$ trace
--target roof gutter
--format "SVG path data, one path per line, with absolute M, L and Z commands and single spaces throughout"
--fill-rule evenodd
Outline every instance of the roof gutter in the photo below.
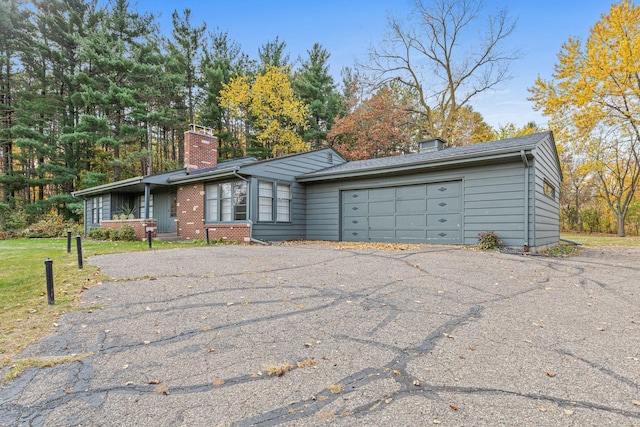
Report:
M 515 152 L 512 150 L 500 152 L 497 156 L 495 152 L 490 155 L 478 158 L 476 154 L 465 155 L 464 157 L 457 157 L 452 160 L 446 160 L 434 162 L 417 162 L 400 165 L 388 166 L 381 166 L 358 170 L 349 170 L 333 173 L 329 172 L 322 174 L 315 174 L 308 176 L 300 176 L 296 178 L 298 182 L 309 182 L 320 181 L 350 177 L 355 173 L 360 177 L 382 174 L 382 173 L 407 172 L 413 172 L 418 170 L 435 168 L 438 167 L 455 166 L 467 163 L 472 159 L 474 163 L 478 162 L 494 160 L 520 159 L 521 155 L 520 152 Z
M 140 176 L 123 180 L 86 189 L 77 191 L 70 193 L 75 197 L 80 197 L 103 193 L 106 191 L 120 188 L 125 187 L 132 185 L 141 183 L 144 177 Z
M 240 169 L 236 167 L 232 169 L 223 171 L 215 171 L 211 172 L 192 175 L 181 176 L 175 177 L 170 177 L 168 180 L 169 183 L 177 183 L 175 184 L 194 182 L 217 178 L 223 178 L 233 176 L 238 176 L 236 172 Z

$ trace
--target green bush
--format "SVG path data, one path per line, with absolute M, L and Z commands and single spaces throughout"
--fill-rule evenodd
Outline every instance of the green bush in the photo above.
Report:
M 13 205 L 13 204 L 0 203 L 0 230 L 10 237 L 21 237 L 24 235 L 28 225 L 26 212 L 22 206 Z
M 127 241 L 136 241 L 138 240 L 136 236 L 134 226 L 124 224 L 120 229 L 114 230 L 116 232 L 112 240 Z
M 133 226 L 129 225 L 123 225 L 121 229 L 106 228 L 94 227 L 90 228 L 88 233 L 88 237 L 95 240 L 118 241 L 136 241 L 138 240 L 135 234 L 135 230 Z
M 502 242 L 497 233 L 493 231 L 489 231 L 487 232 L 483 232 L 478 234 L 478 247 L 483 250 L 489 250 L 497 248 Z
M 80 233 L 80 227 L 74 220 L 65 221 L 63 215 L 48 215 L 39 221 L 33 224 L 29 228 L 29 237 L 44 237 L 48 238 L 61 237 L 66 237 L 67 231 L 71 231 L 74 236 Z

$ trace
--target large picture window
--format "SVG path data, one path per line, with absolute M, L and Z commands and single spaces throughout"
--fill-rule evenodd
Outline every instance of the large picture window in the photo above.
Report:
M 287 184 L 281 184 L 268 181 L 259 181 L 258 190 L 258 202 L 259 206 L 258 213 L 258 221 L 263 222 L 277 222 L 291 222 L 291 217 L 290 209 L 291 201 L 291 187 Z
M 222 222 L 243 221 L 247 219 L 247 207 L 246 203 L 247 189 L 246 181 L 233 181 L 224 183 L 208 184 L 205 188 L 205 219 L 207 223 L 218 222 Z

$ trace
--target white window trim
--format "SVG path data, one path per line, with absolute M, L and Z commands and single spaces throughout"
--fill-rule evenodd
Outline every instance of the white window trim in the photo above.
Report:
M 247 204 L 248 186 L 246 181 L 238 180 L 233 181 L 228 181 L 205 184 L 205 191 L 204 199 L 205 207 L 205 224 L 223 223 L 247 222 Z M 243 205 L 237 204 L 237 198 L 234 193 L 234 190 L 237 183 L 240 183 L 244 185 L 244 196 L 245 201 L 244 205 L 245 209 L 244 215 L 245 219 L 236 219 L 238 213 L 236 208 Z M 222 210 L 224 201 L 230 201 L 230 219 L 222 220 L 223 214 Z M 221 187 L 226 184 L 230 184 L 231 187 L 229 197 L 221 198 Z M 215 218 L 212 218 L 211 211 L 211 203 L 215 203 Z M 214 197 L 212 197 L 212 191 L 216 191 Z
M 269 180 L 258 180 L 258 223 L 271 223 L 290 224 L 292 213 L 292 185 L 288 182 L 281 182 Z M 262 195 L 261 190 L 261 184 L 269 184 L 271 190 L 269 195 Z M 282 193 L 278 191 L 279 187 L 287 187 L 288 198 L 279 197 Z M 286 205 L 287 213 L 282 212 L 284 204 Z M 260 203 L 269 200 L 271 203 Z M 267 212 L 267 206 L 271 209 Z M 266 218 L 263 217 L 263 212 Z

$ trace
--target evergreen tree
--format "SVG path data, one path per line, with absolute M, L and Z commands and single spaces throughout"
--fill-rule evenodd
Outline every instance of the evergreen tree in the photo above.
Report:
M 168 43 L 169 50 L 178 69 L 178 71 L 184 75 L 184 82 L 186 94 L 187 111 L 187 115 L 186 119 L 188 123 L 194 123 L 194 116 L 197 100 L 197 94 L 201 79 L 199 73 L 202 56 L 202 52 L 204 45 L 204 34 L 206 30 L 206 22 L 195 28 L 191 22 L 191 10 L 187 8 L 183 12 L 182 18 L 177 11 L 173 11 L 172 18 L 173 27 L 172 32 L 173 40 Z
M 246 54 L 242 53 L 240 45 L 236 42 L 230 39 L 226 31 L 217 30 L 210 34 L 209 48 L 206 52 L 203 62 L 204 87 L 206 96 L 201 115 L 202 123 L 216 129 L 219 139 L 219 148 L 218 155 L 223 158 L 231 158 L 243 155 L 244 150 L 239 138 L 234 136 L 233 127 L 236 122 L 232 121 L 227 112 L 220 104 L 220 92 L 225 84 L 229 83 L 232 77 L 251 74 L 255 67 L 255 62 L 251 61 Z
M 336 90 L 333 78 L 329 73 L 328 60 L 331 54 L 319 44 L 315 43 L 312 49 L 308 51 L 309 58 L 302 63 L 301 67 L 293 76 L 292 85 L 296 94 L 303 102 L 309 106 L 309 115 L 307 119 L 307 125 L 304 131 L 303 139 L 311 144 L 311 148 L 319 148 L 326 144 L 327 134 L 331 129 L 334 119 L 340 110 L 340 97 Z
M 75 99 L 81 103 L 85 114 L 93 115 L 98 118 L 106 118 L 109 126 L 108 132 L 103 134 L 97 139 L 97 143 L 112 155 L 108 161 L 112 172 L 112 179 L 116 181 L 140 173 L 135 167 L 139 157 L 137 151 L 140 140 L 145 140 L 147 131 L 140 118 L 146 114 L 147 107 L 140 99 L 140 94 L 136 92 L 135 82 L 147 82 L 153 78 L 148 72 L 140 72 L 141 51 L 157 30 L 153 24 L 153 15 L 140 15 L 129 10 L 128 0 L 114 0 L 110 3 L 111 9 L 104 11 L 103 17 L 87 36 L 82 54 L 90 65 L 77 76 L 82 85 L 82 91 Z
M 280 41 L 278 35 L 274 40 L 268 42 L 259 48 L 258 51 L 260 62 L 260 71 L 262 74 L 266 73 L 269 67 L 275 67 L 281 70 L 290 69 L 290 55 L 285 53 L 286 45 L 286 41 Z
M 0 152 L 1 168 L 0 181 L 2 185 L 3 201 L 8 202 L 20 185 L 14 176 L 12 156 L 13 152 L 13 138 L 11 129 L 15 122 L 15 95 L 17 74 L 20 69 L 21 52 L 25 50 L 28 44 L 28 32 L 30 13 L 28 9 L 24 7 L 25 2 L 21 0 L 2 0 L 0 4 Z

